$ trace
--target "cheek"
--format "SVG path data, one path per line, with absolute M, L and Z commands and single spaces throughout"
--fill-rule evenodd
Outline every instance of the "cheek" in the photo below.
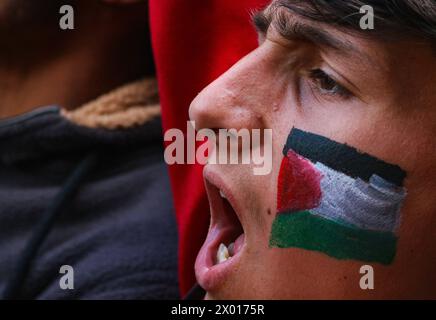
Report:
M 324 253 L 336 259 L 349 259 L 387 264 L 391 264 L 395 256 L 397 238 L 396 233 L 399 223 L 400 208 L 405 195 L 405 189 L 401 186 L 406 173 L 397 166 L 386 163 L 347 145 L 336 142 L 324 137 L 293 128 L 286 143 L 279 173 L 277 188 L 277 215 L 272 225 L 270 243 L 270 247 L 287 248 L 295 247 Z

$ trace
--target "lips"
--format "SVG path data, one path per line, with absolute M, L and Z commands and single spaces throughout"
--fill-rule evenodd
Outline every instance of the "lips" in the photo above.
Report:
M 217 288 L 225 282 L 237 268 L 245 247 L 245 235 L 241 221 L 239 205 L 235 198 L 234 194 L 229 188 L 220 175 L 211 170 L 210 166 L 205 166 L 203 173 L 206 189 L 210 205 L 211 221 L 207 237 L 196 259 L 195 268 L 196 275 L 199 285 L 207 291 L 212 291 Z

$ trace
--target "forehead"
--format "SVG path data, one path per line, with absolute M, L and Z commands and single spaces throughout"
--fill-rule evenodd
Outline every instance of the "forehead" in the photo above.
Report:
M 288 42 L 302 41 L 311 43 L 324 51 L 328 50 L 340 55 L 347 56 L 353 55 L 373 63 L 371 56 L 367 54 L 365 48 L 371 43 L 354 33 L 348 32 L 327 24 L 314 21 L 296 14 L 289 9 L 277 3 L 273 3 L 264 10 L 256 13 L 253 18 L 254 23 L 258 32 L 263 36 L 268 36 L 270 39 L 275 38 L 279 38 Z
M 366 63 L 381 69 L 387 70 L 392 63 L 397 65 L 398 60 L 411 59 L 414 61 L 426 58 L 430 50 L 428 44 L 420 43 L 407 38 L 395 41 L 386 41 L 379 38 L 369 31 L 365 31 L 359 32 L 330 24 L 316 21 L 300 16 L 281 4 L 281 1 L 274 1 L 262 11 L 255 13 L 253 20 L 258 32 L 270 38 L 274 38 L 279 37 L 281 41 L 303 41 L 310 42 L 324 52 L 332 53 L 340 59 L 344 58 L 350 61 L 358 60 L 360 64 Z M 430 54 L 433 61 L 435 57 Z

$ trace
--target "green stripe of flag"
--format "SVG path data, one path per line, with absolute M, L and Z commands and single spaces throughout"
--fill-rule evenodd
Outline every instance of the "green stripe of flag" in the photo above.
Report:
M 273 224 L 270 241 L 270 246 L 284 248 L 294 247 L 323 252 L 328 255 L 340 259 L 351 259 L 369 262 L 378 262 L 384 264 L 390 264 L 395 257 L 397 237 L 392 233 L 359 229 L 338 223 L 310 213 L 309 211 L 301 211 L 301 212 L 278 214 Z

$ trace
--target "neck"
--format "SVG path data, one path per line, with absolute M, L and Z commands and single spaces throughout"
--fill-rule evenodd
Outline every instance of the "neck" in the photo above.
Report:
M 66 109 L 73 109 L 94 98 L 118 86 L 141 77 L 151 70 L 151 63 L 147 63 L 148 46 L 146 41 L 140 42 L 138 37 L 124 36 L 110 38 L 106 35 L 100 37 L 93 35 L 92 39 L 80 38 L 76 46 L 73 38 L 72 43 L 65 45 L 61 50 L 51 47 L 51 51 L 63 53 L 46 59 L 37 59 L 33 61 L 26 59 L 21 63 L 12 59 L 1 59 L 1 61 L 8 61 L 7 65 L 0 65 L 0 119 L 24 113 L 41 106 L 50 105 L 58 105 Z

